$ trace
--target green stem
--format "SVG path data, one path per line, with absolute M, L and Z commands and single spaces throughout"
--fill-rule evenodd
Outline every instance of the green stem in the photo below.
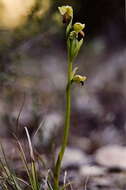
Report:
M 68 80 L 66 88 L 66 107 L 65 124 L 63 138 L 63 140 L 60 152 L 59 153 L 58 157 L 54 170 L 54 190 L 59 190 L 59 179 L 61 167 L 61 164 L 65 150 L 65 149 L 67 145 L 69 132 L 70 124 L 70 119 L 71 103 L 71 80 L 72 66 L 72 62 L 69 57 L 69 54 L 68 56 Z

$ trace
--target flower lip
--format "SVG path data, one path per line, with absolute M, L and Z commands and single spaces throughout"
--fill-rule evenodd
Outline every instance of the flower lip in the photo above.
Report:
M 62 16 L 66 15 L 70 17 L 73 17 L 73 8 L 70 6 L 67 5 L 65 6 L 58 7 L 59 11 Z
M 73 27 L 74 31 L 77 33 L 81 32 L 85 27 L 85 24 L 83 24 L 79 22 L 78 22 L 74 24 Z
M 84 81 L 88 78 L 86 76 L 76 75 L 75 75 L 71 81 L 71 83 L 76 82 L 74 83 L 79 83 L 83 86 L 84 85 Z
M 87 78 L 86 76 L 76 75 L 75 75 L 72 80 L 75 82 L 80 83 L 80 82 L 84 82 Z

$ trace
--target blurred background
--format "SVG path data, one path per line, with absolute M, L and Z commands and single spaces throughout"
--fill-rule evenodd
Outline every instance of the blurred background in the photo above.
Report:
M 81 149 L 88 154 L 93 154 L 98 148 L 108 144 L 126 145 L 126 131 L 126 34 L 125 11 L 125 4 L 124 0 L 77 0 L 59 0 L 24 0 L 0 0 L 0 136 L 3 141 L 9 155 L 14 152 L 11 146 L 12 133 L 18 132 L 19 139 L 25 139 L 24 127 L 27 126 L 35 146 L 40 152 L 49 152 L 53 144 L 56 148 L 61 140 L 62 131 L 64 124 L 65 102 L 65 89 L 67 73 L 66 54 L 65 29 L 62 23 L 62 19 L 59 14 L 57 7 L 64 5 L 69 5 L 73 6 L 74 12 L 74 21 L 85 23 L 85 33 L 84 44 L 78 57 L 73 65 L 79 67 L 79 74 L 88 76 L 83 88 L 74 84 L 72 88 L 72 102 L 71 125 L 71 130 L 70 134 L 69 145 Z

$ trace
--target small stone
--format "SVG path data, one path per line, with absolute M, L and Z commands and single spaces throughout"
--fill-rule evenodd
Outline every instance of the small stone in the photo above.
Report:
M 92 166 L 86 165 L 88 166 L 83 166 L 81 167 L 79 173 L 80 171 L 80 175 L 84 177 L 89 176 L 101 176 L 105 174 L 106 173 L 105 168 L 103 168 L 96 166 Z
M 95 158 L 97 163 L 104 166 L 109 167 L 117 167 L 121 168 L 126 169 L 126 147 L 117 145 L 108 145 L 106 146 L 105 146 L 99 149 L 96 153 Z
M 66 148 L 62 162 L 62 167 L 64 168 L 72 166 L 78 166 L 78 167 L 84 164 L 87 164 L 88 162 L 88 158 L 81 150 L 69 147 L 67 148 Z

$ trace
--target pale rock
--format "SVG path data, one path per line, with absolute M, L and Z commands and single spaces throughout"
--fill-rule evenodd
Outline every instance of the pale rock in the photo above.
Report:
M 95 158 L 97 163 L 104 166 L 109 167 L 117 167 L 126 169 L 126 147 L 117 145 L 109 145 L 105 146 L 99 149 L 96 153 Z
M 102 176 L 106 173 L 105 168 L 103 168 L 96 166 L 84 165 L 86 166 L 82 166 L 79 171 L 80 175 L 84 177 L 88 176 L 86 177 L 90 176 L 88 177 L 93 176 Z
M 65 168 L 71 166 L 81 166 L 81 165 L 89 163 L 88 162 L 88 158 L 81 150 L 69 147 L 67 148 L 66 148 L 62 162 L 62 167 Z

